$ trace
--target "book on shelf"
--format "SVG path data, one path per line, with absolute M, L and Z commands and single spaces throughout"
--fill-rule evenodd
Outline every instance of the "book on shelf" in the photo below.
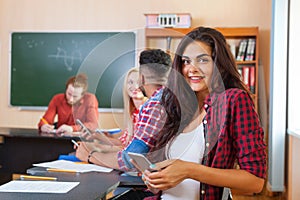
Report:
M 233 42 L 232 44 L 229 44 L 230 50 L 234 58 L 236 58 L 236 46 Z
M 249 80 L 250 76 L 249 74 L 250 72 L 250 68 L 247 66 L 243 66 L 242 69 L 242 79 L 245 84 L 248 88 L 250 88 L 250 84 Z
M 238 71 L 240 75 L 241 80 L 243 81 L 242 72 L 242 68 L 240 67 L 238 67 Z
M 255 67 L 253 66 L 251 66 L 249 70 L 250 70 L 249 75 L 249 80 L 250 90 L 254 95 L 255 93 Z
M 254 38 L 249 38 L 248 41 L 246 54 L 245 59 L 245 61 L 252 61 L 254 60 L 255 48 L 256 42 Z
M 244 61 L 247 47 L 248 39 L 243 39 L 240 41 L 239 48 L 236 59 L 238 61 Z
M 256 91 L 255 84 L 256 80 L 255 79 L 255 66 L 250 66 L 244 65 L 246 66 L 240 66 L 238 70 L 241 75 L 241 78 L 242 80 L 248 88 L 254 95 L 255 93 L 255 89 Z

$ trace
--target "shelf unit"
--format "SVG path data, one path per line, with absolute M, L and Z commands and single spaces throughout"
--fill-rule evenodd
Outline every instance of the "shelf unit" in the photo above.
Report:
M 240 41 L 244 39 L 255 39 L 255 52 L 254 57 L 252 61 L 236 61 L 237 67 L 241 69 L 246 66 L 250 67 L 254 67 L 255 72 L 254 75 L 255 85 L 254 83 L 253 98 L 255 107 L 258 111 L 258 71 L 259 64 L 258 66 L 259 54 L 259 31 L 258 27 L 214 27 L 223 34 L 228 42 L 234 42 L 236 46 L 235 50 L 236 56 L 238 53 L 238 46 Z M 145 34 L 146 44 L 148 39 L 167 38 L 167 51 L 170 44 L 172 38 L 179 39 L 192 30 L 194 28 L 145 28 Z

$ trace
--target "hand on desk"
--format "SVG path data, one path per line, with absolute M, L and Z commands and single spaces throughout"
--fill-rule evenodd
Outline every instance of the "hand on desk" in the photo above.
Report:
M 73 131 L 73 130 L 72 126 L 71 126 L 64 124 L 61 126 L 56 130 L 54 129 L 54 125 L 47 124 L 43 124 L 45 125 L 42 125 L 41 130 L 41 132 L 48 133 L 54 133 L 58 134 L 67 133 L 72 133 Z
M 72 133 L 73 131 L 73 130 L 72 126 L 71 126 L 64 124 L 62 125 L 58 128 L 56 132 L 57 134 L 66 133 Z
M 41 131 L 47 133 L 51 133 L 54 129 L 54 125 L 46 124 L 44 124 L 43 126 L 42 124 Z
M 96 147 L 94 142 L 79 142 L 78 145 L 79 143 L 78 147 L 74 146 L 76 150 L 76 157 L 81 160 L 86 162 L 95 164 L 101 166 L 115 169 L 119 169 L 119 167 L 117 157 L 117 153 L 115 152 L 106 152 L 101 149 Z

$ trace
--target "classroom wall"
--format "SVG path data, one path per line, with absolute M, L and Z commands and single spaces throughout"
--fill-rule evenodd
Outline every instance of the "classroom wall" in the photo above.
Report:
M 287 175 L 286 173 L 287 179 L 288 179 L 286 188 L 287 190 L 286 195 L 288 200 L 295 200 L 299 199 L 300 193 L 299 187 L 300 181 L 300 172 L 299 168 L 300 162 L 299 148 L 300 144 L 300 137 L 298 136 L 292 135 L 288 135 L 288 139 L 289 143 L 288 148 L 288 155 L 287 162 L 288 160 L 287 171 Z
M 262 67 L 262 80 L 264 84 L 259 84 L 265 87 L 261 90 L 266 93 L 267 98 L 263 105 L 267 106 L 269 92 L 269 68 L 271 13 L 271 0 L 254 0 L 250 1 L 246 0 L 166 0 L 162 1 L 154 0 L 128 0 L 124 1 L 116 0 L 38 0 L 0 0 L 0 97 L 0 127 L 17 127 L 32 128 L 36 127 L 37 122 L 44 111 L 21 111 L 15 108 L 9 106 L 9 93 L 10 61 L 9 56 L 10 34 L 13 31 L 90 31 L 119 30 L 142 30 L 145 26 L 145 13 L 190 13 L 192 17 L 192 26 L 197 26 L 202 25 L 215 27 L 224 26 L 234 27 L 247 26 L 258 26 L 260 30 L 260 63 Z M 104 128 L 110 128 L 118 125 L 122 125 L 122 113 L 118 113 L 114 114 L 107 112 L 105 113 L 99 113 L 100 119 L 100 126 Z M 143 47 L 143 33 L 139 34 L 139 45 Z

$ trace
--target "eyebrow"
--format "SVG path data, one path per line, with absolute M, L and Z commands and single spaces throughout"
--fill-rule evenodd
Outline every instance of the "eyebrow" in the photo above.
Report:
M 196 58 L 201 58 L 202 57 L 209 56 L 209 57 L 211 56 L 205 53 L 203 54 L 199 54 L 201 55 L 196 56 Z M 189 58 L 191 57 L 185 56 L 183 54 L 182 58 Z

